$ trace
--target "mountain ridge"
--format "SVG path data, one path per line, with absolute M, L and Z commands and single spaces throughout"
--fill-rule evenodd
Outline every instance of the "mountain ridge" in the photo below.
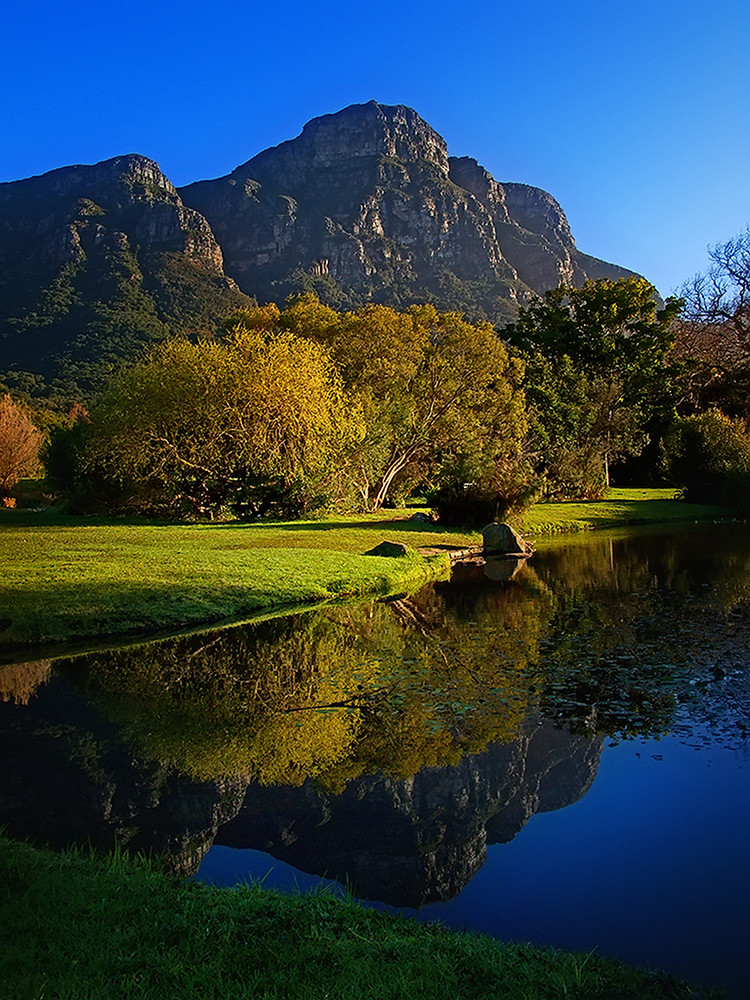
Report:
M 400 306 L 427 299 L 441 308 L 458 308 L 471 318 L 512 319 L 518 306 L 559 283 L 580 284 L 589 277 L 626 277 L 634 272 L 578 252 L 563 210 L 551 194 L 529 185 L 497 182 L 473 157 L 449 157 L 446 141 L 413 110 L 402 105 L 386 106 L 373 101 L 310 120 L 297 137 L 261 152 L 225 176 L 180 187 L 180 196 L 207 218 L 224 250 L 228 269 L 245 291 L 276 302 L 295 292 L 315 290 L 328 304 L 355 307 L 374 300 Z
M 530 185 L 498 182 L 472 157 L 450 157 L 445 140 L 410 107 L 371 102 L 312 119 L 297 137 L 260 152 L 222 177 L 175 187 L 152 159 L 132 152 L 90 165 L 72 165 L 0 185 L 0 348 L 3 368 L 38 373 L 48 380 L 78 378 L 93 384 L 151 342 L 177 332 L 191 336 L 214 333 L 222 317 L 254 300 L 282 303 L 290 295 L 313 291 L 328 305 L 351 309 L 374 301 L 400 307 L 423 301 L 501 324 L 515 317 L 518 307 L 559 283 L 578 284 L 590 277 L 626 277 L 634 272 L 579 252 L 562 208 L 552 195 Z

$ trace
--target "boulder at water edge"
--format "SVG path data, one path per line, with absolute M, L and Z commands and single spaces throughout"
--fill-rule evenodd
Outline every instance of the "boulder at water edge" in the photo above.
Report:
M 492 523 L 488 524 L 482 529 L 483 545 L 484 551 L 502 554 L 528 556 L 533 548 L 526 542 L 521 537 L 508 523 Z

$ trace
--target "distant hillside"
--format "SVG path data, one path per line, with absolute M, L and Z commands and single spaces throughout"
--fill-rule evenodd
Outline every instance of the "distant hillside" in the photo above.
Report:
M 38 373 L 50 380 L 97 382 L 120 360 L 133 356 L 146 344 L 171 332 L 213 330 L 218 318 L 249 301 L 223 272 L 222 252 L 203 216 L 183 204 L 173 186 L 150 159 L 130 154 L 90 166 L 65 167 L 30 179 L 0 185 L 0 370 L 17 369 Z
M 199 333 L 215 330 L 221 318 L 249 300 L 283 302 L 290 293 L 313 290 L 329 305 L 350 308 L 372 301 L 401 306 L 423 301 L 501 323 L 513 317 L 519 305 L 561 282 L 579 284 L 591 277 L 621 278 L 633 272 L 578 252 L 562 209 L 550 194 L 524 184 L 496 182 L 474 159 L 448 157 L 445 141 L 411 109 L 369 103 L 311 120 L 299 137 L 260 153 L 225 177 L 176 189 L 153 162 L 139 155 L 122 156 L 91 166 L 68 166 L 34 178 L 0 185 L 0 371 L 19 370 L 95 386 L 120 359 L 131 357 L 145 344 L 173 332 Z

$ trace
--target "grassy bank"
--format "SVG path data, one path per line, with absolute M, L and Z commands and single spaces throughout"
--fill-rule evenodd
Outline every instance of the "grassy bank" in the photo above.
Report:
M 245 620 L 272 609 L 290 608 L 331 600 L 414 589 L 423 581 L 448 572 L 446 556 L 421 557 L 415 552 L 402 560 L 362 555 L 383 539 L 403 542 L 412 548 L 477 545 L 479 534 L 443 529 L 408 519 L 410 511 L 286 523 L 209 525 L 157 524 L 70 518 L 47 513 L 0 510 L 0 651 L 7 654 L 34 646 L 153 634 L 234 620 Z M 723 509 L 685 504 L 665 490 L 619 490 L 602 502 L 538 504 L 527 514 L 522 530 L 532 536 L 634 524 L 716 519 L 727 514 Z
M 445 555 L 425 559 L 413 552 L 402 560 L 362 555 L 386 536 L 414 542 L 415 535 L 405 524 L 396 531 L 380 518 L 367 522 L 306 522 L 265 525 L 184 525 L 103 523 L 47 518 L 38 523 L 21 513 L 16 522 L 11 511 L 0 523 L 0 648 L 143 634 L 250 618 L 260 612 L 364 595 L 413 590 L 426 580 L 448 572 L 449 562 Z M 445 542 L 445 535 L 427 531 L 425 538 Z
M 418 997 L 451 1000 L 553 1000 L 557 998 L 617 998 L 621 1000 L 684 1000 L 697 994 L 670 976 L 631 969 L 593 954 L 579 955 L 508 943 L 377 913 L 324 892 L 292 897 L 254 887 L 224 890 L 167 878 L 151 865 L 122 858 L 94 859 L 76 852 L 55 854 L 0 838 L 0 981 L 4 1000 L 116 1000 L 238 998 L 245 1000 L 305 1000 Z
M 612 488 L 604 500 L 580 502 L 539 503 L 528 512 L 524 520 L 524 533 L 534 537 L 632 525 L 661 524 L 688 522 L 702 522 L 727 519 L 731 514 L 727 509 L 719 506 L 700 505 L 682 501 L 674 489 L 668 488 L 660 489 Z

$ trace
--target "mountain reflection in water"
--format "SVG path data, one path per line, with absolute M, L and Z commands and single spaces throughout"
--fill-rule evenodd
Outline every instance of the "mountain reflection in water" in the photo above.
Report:
M 391 601 L 345 607 L 108 652 L 0 667 L 0 749 L 7 764 L 0 777 L 0 823 L 13 835 L 58 846 L 73 842 L 154 851 L 176 872 L 194 873 L 212 844 L 263 850 L 299 869 L 340 879 L 361 896 L 411 907 L 456 896 L 483 865 L 488 844 L 508 843 L 536 813 L 559 809 L 583 797 L 595 779 L 603 744 L 671 735 L 688 745 L 726 748 L 745 755 L 749 727 L 750 531 L 732 527 L 580 538 L 542 548 L 528 565 L 460 565 L 451 580 Z
M 425 903 L 454 898 L 485 862 L 487 844 L 509 842 L 534 813 L 556 809 L 574 802 L 587 791 L 595 776 L 602 742 L 598 738 L 577 737 L 544 723 L 508 744 L 495 744 L 482 754 L 468 756 L 455 766 L 424 768 L 412 778 L 402 779 L 381 775 L 356 778 L 342 793 L 332 794 L 309 782 L 298 788 L 250 787 L 238 815 L 218 832 L 216 845 L 261 849 L 299 869 L 345 882 L 357 896 L 415 908 Z

